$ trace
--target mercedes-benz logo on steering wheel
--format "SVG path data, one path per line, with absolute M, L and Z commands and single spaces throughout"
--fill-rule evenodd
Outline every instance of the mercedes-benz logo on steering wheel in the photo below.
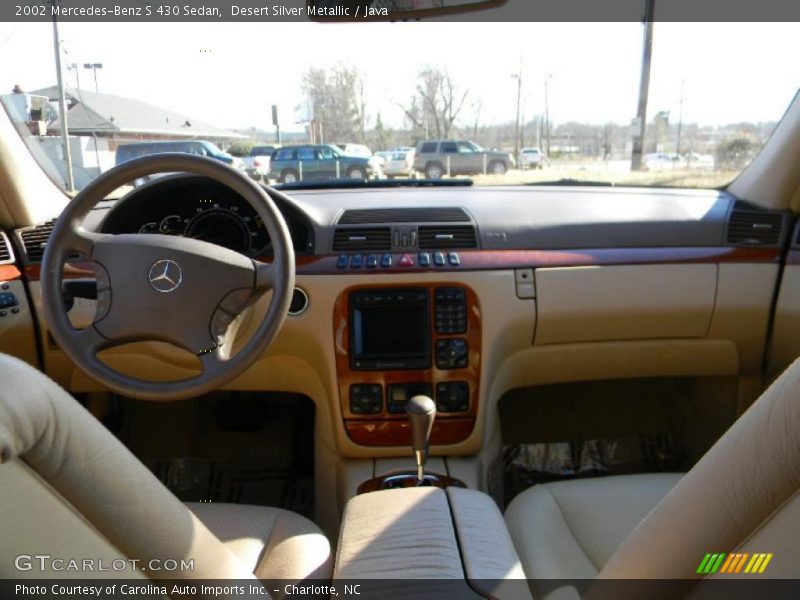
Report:
M 182 271 L 179 265 L 175 261 L 167 259 L 163 259 L 153 263 L 150 269 L 148 277 L 151 287 L 158 292 L 167 293 L 171 292 L 178 288 L 182 281 Z

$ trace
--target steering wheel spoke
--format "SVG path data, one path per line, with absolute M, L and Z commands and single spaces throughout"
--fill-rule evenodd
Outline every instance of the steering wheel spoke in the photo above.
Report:
M 77 251 L 88 257 L 92 256 L 95 246 L 105 235 L 89 231 L 79 226 L 67 228 L 67 237 L 65 241 L 65 247 L 71 250 Z
M 271 263 L 267 263 L 259 261 L 253 261 L 255 266 L 255 281 L 254 290 L 257 292 L 265 292 L 274 289 L 276 282 L 276 267 Z
M 77 348 L 79 348 L 81 353 L 88 358 L 92 358 L 101 351 L 112 347 L 119 344 L 102 335 L 93 324 L 83 329 L 73 329 L 69 334 L 69 341 Z
M 224 371 L 229 360 L 229 357 L 223 352 L 222 347 L 217 347 L 209 351 L 199 354 L 198 357 L 200 361 L 203 375 L 215 375 Z

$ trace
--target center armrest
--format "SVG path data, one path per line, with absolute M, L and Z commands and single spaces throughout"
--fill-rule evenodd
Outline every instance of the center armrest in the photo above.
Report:
M 446 494 L 440 489 L 427 487 L 377 491 L 359 495 L 349 501 L 344 512 L 336 560 L 335 579 L 395 579 L 399 577 L 411 579 L 465 579 Z
M 337 552 L 334 580 L 383 579 L 387 586 L 400 580 L 458 580 L 459 597 L 530 598 L 524 573 L 502 516 L 493 500 L 482 492 L 458 488 L 417 487 L 377 491 L 356 496 L 349 501 L 344 513 Z M 451 583 L 440 591 L 456 591 Z

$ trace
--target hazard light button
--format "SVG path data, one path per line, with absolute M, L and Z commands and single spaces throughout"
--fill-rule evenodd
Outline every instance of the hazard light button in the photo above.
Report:
M 410 254 L 403 254 L 398 261 L 397 265 L 400 267 L 409 267 L 414 266 L 414 261 Z

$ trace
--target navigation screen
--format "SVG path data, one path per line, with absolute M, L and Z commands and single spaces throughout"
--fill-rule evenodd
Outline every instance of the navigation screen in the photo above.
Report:
M 355 332 L 354 349 L 356 355 L 362 357 L 403 357 L 425 355 L 427 342 L 427 323 L 424 303 L 394 306 L 387 305 L 373 306 L 363 306 L 357 309 L 354 316 L 356 320 L 354 331 Z
M 431 367 L 431 339 L 428 291 L 422 288 L 384 289 L 352 291 L 349 298 L 350 310 L 350 368 L 364 370 L 423 369 Z

